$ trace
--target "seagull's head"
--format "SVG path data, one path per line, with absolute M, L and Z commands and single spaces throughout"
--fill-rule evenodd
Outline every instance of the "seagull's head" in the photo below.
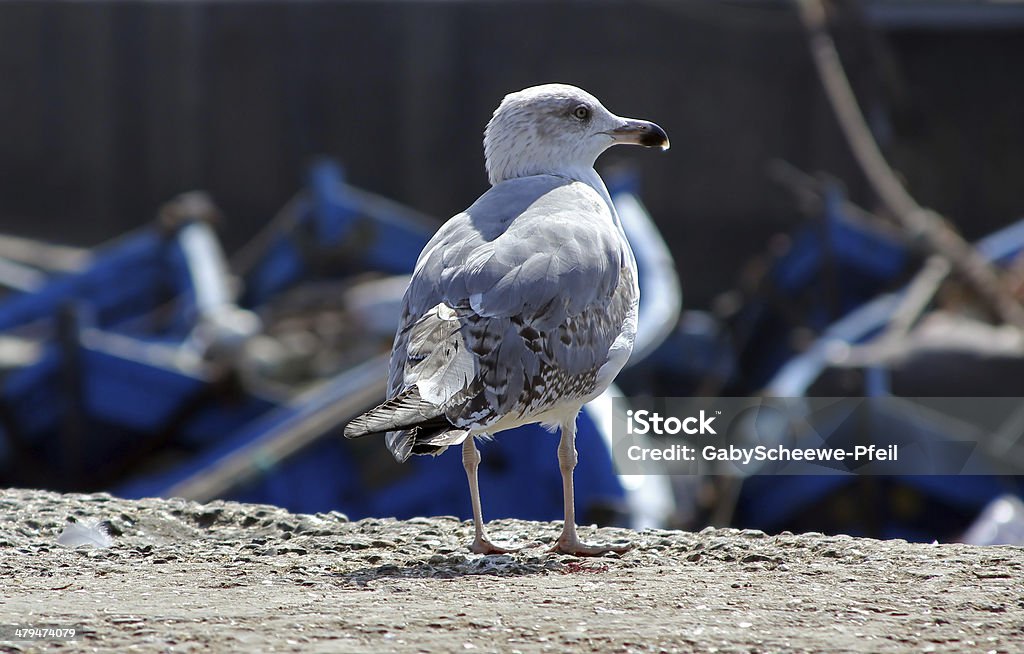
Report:
M 651 122 L 617 116 L 609 111 L 593 96 L 580 88 L 563 84 L 548 84 L 529 88 L 506 96 L 495 111 L 485 130 L 484 147 L 487 172 L 492 185 L 508 179 L 540 174 L 565 174 L 592 169 L 597 157 L 610 146 L 618 144 L 631 144 L 669 149 L 669 139 L 662 128 Z

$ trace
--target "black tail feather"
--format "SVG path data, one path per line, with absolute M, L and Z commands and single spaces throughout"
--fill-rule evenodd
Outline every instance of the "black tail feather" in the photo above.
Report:
M 377 407 L 355 418 L 346 425 L 344 432 L 346 439 L 358 438 L 374 434 L 413 428 L 423 423 L 429 423 L 438 419 L 446 421 L 441 408 L 422 399 L 417 388 L 413 386 L 395 397 L 386 401 Z
M 389 433 L 388 446 L 398 461 L 403 462 L 413 455 L 437 455 L 452 445 L 462 443 L 468 435 L 468 431 L 457 427 L 451 423 L 439 407 L 423 400 L 416 387 L 412 387 L 352 421 L 345 427 L 344 436 L 350 439 L 376 434 Z

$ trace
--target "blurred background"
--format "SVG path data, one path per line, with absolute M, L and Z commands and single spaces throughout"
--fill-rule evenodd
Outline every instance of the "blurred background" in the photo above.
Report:
M 673 138 L 667 155 L 617 148 L 598 161 L 640 258 L 644 304 L 639 348 L 614 393 L 638 395 L 1023 396 L 1022 326 L 1024 146 L 1024 4 L 1010 1 L 875 0 L 827 2 L 825 24 L 870 136 L 927 218 L 888 198 L 852 144 L 807 44 L 812 25 L 793 2 L 767 0 L 294 2 L 0 2 L 0 343 L 0 484 L 240 500 L 361 515 L 470 514 L 459 453 L 397 467 L 381 442 L 342 442 L 339 425 L 382 398 L 385 366 L 405 277 L 438 222 L 466 207 L 487 188 L 481 143 L 483 127 L 505 93 L 555 80 L 585 87 L 616 113 L 654 120 Z M 954 478 L 681 478 L 617 475 L 607 451 L 609 396 L 582 415 L 578 500 L 584 522 L 695 527 L 711 524 L 982 542 L 1021 538 L 1019 416 L 1010 412 L 997 440 L 978 434 L 993 462 L 992 475 Z M 481 486 L 486 517 L 561 518 L 555 439 L 536 428 L 484 445 Z

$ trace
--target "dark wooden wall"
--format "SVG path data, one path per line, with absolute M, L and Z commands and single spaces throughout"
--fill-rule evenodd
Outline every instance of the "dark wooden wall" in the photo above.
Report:
M 674 147 L 666 154 L 619 148 L 601 160 L 607 165 L 626 160 L 642 169 L 647 202 L 679 258 L 690 305 L 700 305 L 732 283 L 736 268 L 774 233 L 798 220 L 789 197 L 766 178 L 765 165 L 775 157 L 844 177 L 859 200 L 870 203 L 820 92 L 792 14 L 776 5 L 752 9 L 708 1 L 599 2 L 355 2 L 298 0 L 293 2 L 0 2 L 0 230 L 83 244 L 94 244 L 147 221 L 161 201 L 191 187 L 209 189 L 227 213 L 226 242 L 237 247 L 301 185 L 303 165 L 315 154 L 327 153 L 343 159 L 354 182 L 443 218 L 464 208 L 486 187 L 480 142 L 483 125 L 505 92 L 549 80 L 585 86 L 619 114 L 650 118 L 667 128 Z M 855 30 L 841 36 L 843 56 L 866 104 L 890 110 L 893 156 L 921 200 L 964 219 L 966 232 L 977 235 L 1024 212 L 1024 118 L 1019 70 L 1024 70 L 1024 39 L 1019 31 L 894 33 L 885 38 L 894 68 L 881 76 L 869 40 Z

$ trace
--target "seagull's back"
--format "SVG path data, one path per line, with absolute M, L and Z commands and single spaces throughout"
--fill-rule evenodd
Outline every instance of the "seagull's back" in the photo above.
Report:
M 391 356 L 388 397 L 395 418 L 364 426 L 379 432 L 414 421 L 416 425 L 388 433 L 388 445 L 400 461 L 412 454 L 437 453 L 473 434 L 489 434 L 533 422 L 557 424 L 603 391 L 628 358 L 635 330 L 638 293 L 634 258 L 606 195 L 586 182 L 548 174 L 510 179 L 493 186 L 468 209 L 445 222 L 421 253 L 403 301 L 402 317 Z

